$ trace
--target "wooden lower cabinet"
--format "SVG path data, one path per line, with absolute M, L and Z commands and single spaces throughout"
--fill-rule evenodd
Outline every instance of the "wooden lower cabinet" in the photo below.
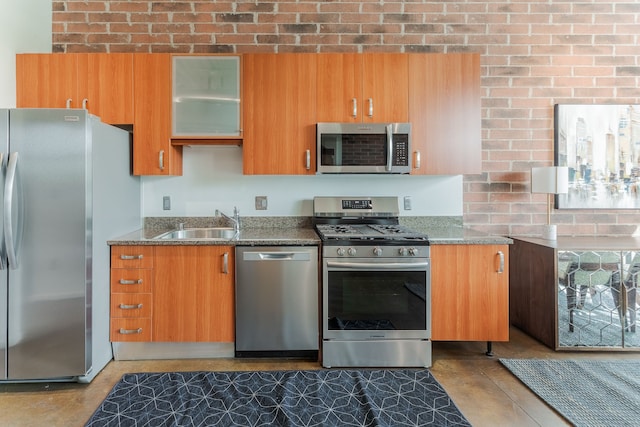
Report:
M 509 281 L 508 260 L 509 250 L 508 245 L 490 245 L 472 244 L 448 245 L 431 245 L 432 340 L 437 341 L 509 341 Z
M 115 342 L 234 342 L 234 273 L 234 248 L 230 246 L 202 246 L 176 245 L 172 246 L 113 246 L 111 260 L 111 340 Z
M 112 246 L 111 251 L 111 294 L 110 311 L 111 323 L 110 339 L 114 342 L 147 342 L 152 340 L 152 330 L 151 326 L 153 309 L 152 302 L 154 255 L 154 246 Z
M 153 295 L 154 314 L 153 319 L 153 342 L 234 342 L 234 248 L 229 246 L 182 246 L 157 246 L 155 252 L 155 275 Z

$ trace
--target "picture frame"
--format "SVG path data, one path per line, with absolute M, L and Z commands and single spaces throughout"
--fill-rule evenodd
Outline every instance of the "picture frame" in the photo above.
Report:
M 569 193 L 555 195 L 556 209 L 640 209 L 640 105 L 630 104 L 595 104 L 591 105 L 569 104 L 555 104 L 554 109 L 554 154 L 555 166 L 567 166 L 569 170 Z

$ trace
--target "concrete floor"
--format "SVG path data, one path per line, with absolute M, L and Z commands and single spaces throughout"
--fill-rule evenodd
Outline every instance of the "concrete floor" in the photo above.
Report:
M 513 327 L 510 342 L 493 344 L 494 357 L 484 355 L 486 343 L 446 342 L 434 343 L 432 373 L 443 386 L 473 426 L 568 426 L 565 421 L 499 364 L 498 358 L 577 358 L 614 359 L 627 358 L 640 359 L 640 353 L 618 352 L 554 352 Z M 123 373 L 149 371 L 248 370 L 320 369 L 320 365 L 309 361 L 225 359 L 189 360 L 119 361 L 110 363 L 90 384 L 43 383 L 37 384 L 0 384 L 0 426 L 83 426 Z

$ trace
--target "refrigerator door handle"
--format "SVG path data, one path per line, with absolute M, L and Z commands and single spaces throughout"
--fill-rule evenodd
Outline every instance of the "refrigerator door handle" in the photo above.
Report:
M 18 265 L 13 235 L 12 210 L 13 191 L 15 186 L 18 158 L 18 153 L 14 152 L 9 155 L 5 185 L 4 198 L 4 214 L 3 225 L 6 250 L 7 250 L 8 264 L 10 269 L 16 269 Z
M 4 262 L 7 258 L 6 252 L 5 250 L 6 246 L 4 242 L 0 242 L 1 246 L 0 261 L 0 270 L 3 270 L 9 266 Z M 4 160 L 5 154 L 4 152 L 0 152 L 0 169 L 3 169 L 4 165 Z

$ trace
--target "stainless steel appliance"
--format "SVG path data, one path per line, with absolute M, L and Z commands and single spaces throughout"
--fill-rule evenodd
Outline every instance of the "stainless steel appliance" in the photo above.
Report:
M 13 382 L 36 381 L 72 381 L 89 382 L 113 358 L 109 338 L 109 254 L 108 239 L 140 226 L 140 193 L 139 178 L 130 175 L 130 140 L 128 132 L 104 124 L 85 110 L 7 109 L 0 111 L 0 153 L 2 169 L 3 207 L 3 232 L 0 266 L 0 381 Z
M 314 246 L 277 246 L 271 247 L 249 246 L 236 246 L 236 328 L 235 353 L 237 357 L 284 356 L 312 358 L 317 360 L 319 345 L 319 299 L 318 248 Z
M 317 173 L 321 174 L 332 173 L 368 173 L 407 174 L 411 172 L 411 125 L 407 123 L 317 123 Z
M 315 197 L 314 202 L 314 220 L 316 229 L 322 240 L 322 279 L 323 317 L 322 364 L 326 367 L 348 366 L 367 367 L 392 367 L 431 366 L 431 345 L 430 260 L 428 236 L 399 225 L 398 197 Z

